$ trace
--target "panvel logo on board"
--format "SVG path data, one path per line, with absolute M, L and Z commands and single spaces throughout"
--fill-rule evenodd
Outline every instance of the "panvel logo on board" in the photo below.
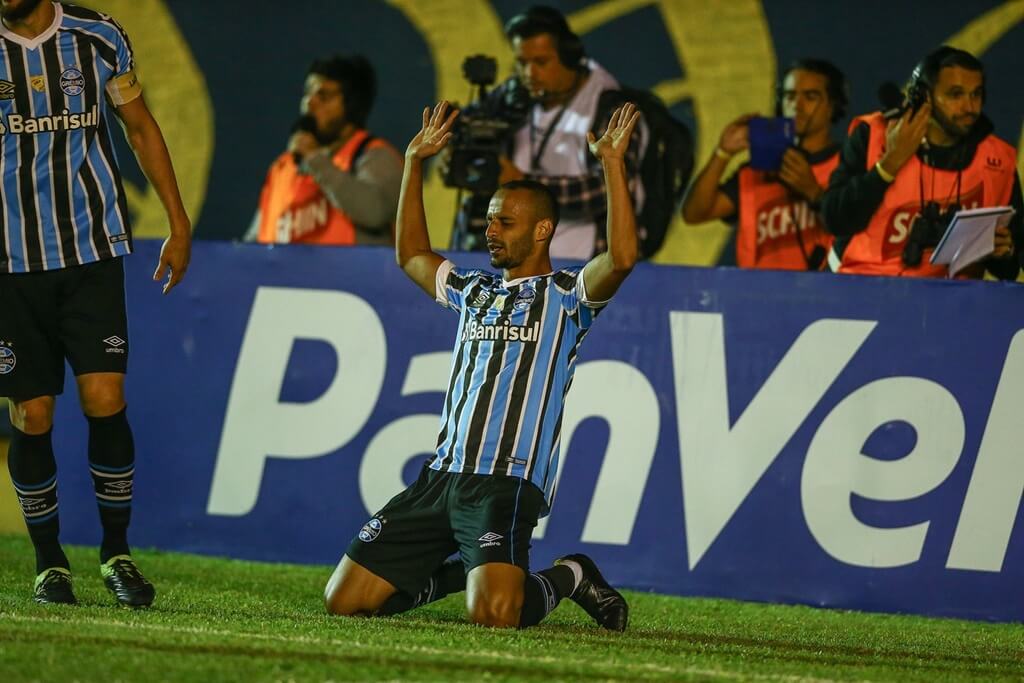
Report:
M 256 295 L 234 375 L 207 508 L 210 515 L 245 516 L 256 506 L 266 458 L 314 458 L 342 449 L 367 424 L 379 399 L 389 355 L 383 323 L 368 302 L 352 293 L 261 287 Z M 688 568 L 695 569 L 784 448 L 879 325 L 875 321 L 827 318 L 806 325 L 735 420 L 731 420 L 723 317 L 720 313 L 668 311 Z M 922 497 L 946 481 L 960 460 L 966 442 L 964 408 L 948 389 L 931 379 L 909 376 L 888 376 L 863 382 L 838 401 L 816 426 L 800 471 L 800 502 L 809 535 L 830 558 L 857 567 L 896 568 L 920 561 L 930 521 L 898 526 L 873 525 L 855 514 L 850 501 L 856 497 L 890 504 Z M 568 445 L 577 426 L 595 416 L 611 425 L 607 448 L 580 538 L 586 544 L 629 545 L 658 445 L 660 409 L 654 380 L 621 360 L 597 360 L 579 364 L 565 412 L 561 442 Z M 1016 413 L 1024 398 L 1024 332 L 1012 335 L 955 529 L 943 553 L 945 568 L 1001 572 L 1024 487 L 1024 461 L 1014 440 Z M 407 415 L 377 428 L 360 462 L 359 487 L 365 508 L 374 512 L 403 487 L 402 466 L 437 438 L 438 415 Z M 360 363 L 346 365 L 317 400 L 304 404 L 281 403 L 278 396 L 295 339 L 317 339 L 332 345 L 340 358 L 359 357 Z M 450 352 L 414 354 L 405 370 L 401 396 L 446 390 Z M 907 422 L 918 435 L 912 450 L 894 461 L 864 456 L 864 443 L 879 427 L 895 421 Z

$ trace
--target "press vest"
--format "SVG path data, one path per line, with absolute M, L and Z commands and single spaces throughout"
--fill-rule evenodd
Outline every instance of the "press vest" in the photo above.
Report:
M 739 217 L 736 244 L 737 265 L 744 268 L 807 270 L 808 261 L 817 245 L 827 251 L 831 246 L 833 237 L 825 231 L 821 217 L 804 199 L 795 197 L 791 191 L 772 174 L 752 169 L 748 165 L 739 171 Z M 827 186 L 829 177 L 838 163 L 838 152 L 811 167 L 816 182 L 823 187 Z M 803 242 L 803 253 L 796 233 L 797 225 Z
M 269 170 L 261 195 L 258 241 L 262 243 L 308 243 L 326 245 L 352 245 L 356 243 L 356 229 L 350 218 L 331 203 L 312 176 L 300 173 L 291 152 L 285 152 L 276 159 Z M 332 157 L 333 164 L 343 171 L 351 171 L 356 153 L 369 134 L 366 130 L 360 130 L 347 140 Z M 365 146 L 366 150 L 387 145 L 383 139 L 372 139 Z
M 937 169 L 925 164 L 915 155 L 899 170 L 865 229 L 852 237 L 844 252 L 839 272 L 859 274 L 926 277 L 945 277 L 948 266 L 929 264 L 932 248 L 923 248 L 920 266 L 910 267 L 903 263 L 902 255 L 914 218 L 920 213 L 922 182 L 925 191 L 924 202 L 936 201 L 942 210 L 957 201 L 957 176 L 960 175 L 959 203 L 963 209 L 1009 205 L 1011 198 L 1017 157 L 1012 147 L 990 133 L 979 143 L 970 164 L 961 171 Z M 866 167 L 870 171 L 883 156 L 886 137 L 886 123 L 880 112 L 853 119 L 850 129 L 851 134 L 860 123 L 868 123 L 870 130 Z

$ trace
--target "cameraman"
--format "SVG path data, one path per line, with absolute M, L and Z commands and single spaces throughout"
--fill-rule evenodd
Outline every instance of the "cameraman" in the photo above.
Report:
M 1014 245 L 1021 245 L 1024 213 L 1014 148 L 993 134 L 993 125 L 981 111 L 985 95 L 984 67 L 976 57 L 963 50 L 943 45 L 926 56 L 914 71 L 907 89 L 906 111 L 893 120 L 886 120 L 881 112 L 855 118 L 840 161 L 822 201 L 822 212 L 829 230 L 837 236 L 838 272 L 873 275 L 945 277 L 948 266 L 929 264 L 930 255 L 957 209 L 1011 205 L 1016 211 L 1008 228 L 997 228 L 992 254 L 968 273 L 979 278 L 985 269 L 999 279 L 1015 280 L 1020 269 Z
M 830 62 L 818 59 L 800 59 L 790 65 L 776 89 L 776 114 L 794 119 L 798 147 L 786 149 L 779 172 L 759 171 L 744 163 L 726 182 L 719 182 L 733 155 L 749 148 L 749 113 L 732 122 L 722 131 L 718 147 L 689 189 L 683 203 L 683 219 L 691 225 L 720 218 L 736 224 L 735 243 L 735 265 L 746 268 L 801 270 L 819 270 L 824 264 L 832 239 L 825 231 L 818 213 L 818 204 L 831 173 L 838 163 L 839 145 L 831 137 L 831 125 L 844 116 L 848 100 L 846 80 L 842 72 Z M 732 254 L 725 252 L 722 265 L 729 265 Z
M 527 115 L 527 122 L 516 133 L 512 142 L 511 158 L 502 157 L 500 183 L 527 178 L 541 182 L 555 193 L 562 218 L 551 244 L 550 255 L 556 258 L 589 259 L 595 252 L 604 251 L 604 224 L 606 213 L 606 191 L 600 161 L 588 152 L 587 133 L 592 130 L 597 138 L 607 125 L 613 111 L 598 111 L 598 100 L 602 92 L 620 88 L 616 79 L 593 60 L 587 59 L 580 38 L 571 31 L 564 16 L 551 7 L 537 6 L 511 19 L 505 26 L 505 33 L 512 46 L 519 76 L 534 102 Z M 646 126 L 641 122 L 639 134 L 633 137 L 626 154 L 626 166 L 630 189 L 637 212 L 642 207 L 643 191 L 638 175 L 638 160 L 647 138 Z
M 372 136 L 365 128 L 376 92 L 374 68 L 363 56 L 331 56 L 314 61 L 307 73 L 301 107 L 302 117 L 295 123 L 287 149 L 273 163 L 268 171 L 256 214 L 245 240 L 266 243 L 309 243 L 325 245 L 393 244 L 393 226 L 402 174 L 402 158 L 395 148 L 383 139 Z

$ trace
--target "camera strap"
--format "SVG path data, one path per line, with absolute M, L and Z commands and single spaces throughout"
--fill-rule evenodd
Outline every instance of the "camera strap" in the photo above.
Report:
M 563 105 L 559 110 L 550 124 L 546 129 L 540 141 L 539 147 L 534 151 L 534 141 L 536 130 L 536 126 L 534 122 L 534 117 L 531 113 L 529 131 L 531 155 L 531 166 L 530 171 L 533 172 L 540 170 L 540 161 L 552 134 L 566 111 L 567 105 Z
M 935 167 L 931 166 L 930 157 L 928 150 L 926 150 L 920 163 L 919 168 L 919 185 L 920 213 L 924 216 L 926 205 L 923 176 L 925 166 L 931 168 L 931 185 L 929 198 L 930 202 L 935 202 L 935 182 L 937 171 Z M 962 163 L 957 163 L 957 172 L 955 188 L 951 188 L 946 198 L 946 205 L 949 205 L 955 190 L 956 196 L 956 205 L 959 206 L 961 201 Z
M 820 270 L 827 253 L 823 247 L 819 245 L 815 245 L 810 255 L 807 253 L 803 237 L 802 230 L 803 226 L 797 221 L 797 216 L 794 210 L 791 202 L 787 208 L 794 231 L 795 239 L 808 271 L 815 271 Z M 810 204 L 806 204 L 806 212 L 812 211 Z M 807 212 L 803 216 L 807 219 Z

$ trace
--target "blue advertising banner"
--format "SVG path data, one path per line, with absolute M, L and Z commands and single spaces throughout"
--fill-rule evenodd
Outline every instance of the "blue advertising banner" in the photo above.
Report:
M 540 568 L 559 555 L 580 550 L 592 554 L 614 584 L 663 592 L 998 620 L 1024 620 L 1024 467 L 1019 416 L 1024 400 L 1024 289 L 1016 284 L 912 280 L 640 265 L 595 325 L 582 349 L 562 428 L 562 471 L 552 513 L 536 530 L 532 563 Z M 126 264 L 131 329 L 128 413 L 136 436 L 138 463 L 131 541 L 136 545 L 255 559 L 333 564 L 370 515 L 413 479 L 435 443 L 457 318 L 434 303 L 404 277 L 389 249 L 276 247 L 198 242 L 187 279 L 168 297 L 150 280 L 160 243 L 141 240 Z M 99 529 L 85 457 L 86 430 L 69 387 L 59 405 L 55 444 L 61 466 L 62 540 L 97 544 Z M 459 265 L 481 265 L 480 256 L 456 255 Z

